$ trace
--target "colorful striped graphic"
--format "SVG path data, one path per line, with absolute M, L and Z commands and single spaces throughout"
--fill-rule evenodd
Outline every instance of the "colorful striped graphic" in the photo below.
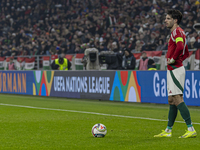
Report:
M 48 96 L 50 95 L 51 88 L 53 80 L 54 72 L 55 71 L 34 71 L 33 74 L 34 72 L 34 76 L 33 91 L 33 95 Z
M 137 81 L 137 78 L 136 71 L 116 71 L 113 83 L 111 94 L 110 96 L 110 100 L 122 101 L 133 102 L 141 102 L 141 89 Z

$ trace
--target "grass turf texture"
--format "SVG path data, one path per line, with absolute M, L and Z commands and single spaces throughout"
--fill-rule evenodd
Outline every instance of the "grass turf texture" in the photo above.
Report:
M 63 110 L 71 110 L 91 112 L 138 117 L 161 119 L 162 120 L 167 120 L 168 110 L 168 105 L 145 104 L 137 103 L 129 103 L 105 101 L 69 99 L 63 98 L 40 97 L 0 94 L 0 144 L 0 149 L 30 149 L 37 150 L 43 149 L 54 150 L 63 149 L 67 150 L 71 149 L 80 150 L 91 150 L 95 149 L 110 150 L 134 149 L 141 150 L 152 150 L 171 149 L 175 150 L 184 149 L 190 150 L 199 149 L 200 145 L 199 141 L 199 137 L 191 139 L 180 139 L 177 137 L 183 134 L 187 128 L 184 123 L 176 122 L 173 129 L 173 134 L 172 138 L 154 138 L 153 135 L 160 133 L 162 129 L 166 129 L 167 121 L 152 120 L 137 118 L 127 118 L 123 117 L 102 115 L 62 111 Z M 91 133 L 91 127 L 97 123 L 102 123 L 106 126 L 108 131 L 106 136 L 103 138 L 94 138 Z M 199 107 L 189 107 L 193 122 L 198 124 L 193 124 L 196 130 L 200 135 L 200 114 L 199 116 L 200 111 Z M 25 108 L 13 106 L 6 106 L 1 104 L 7 104 L 29 106 L 43 108 L 60 109 L 58 110 L 51 110 L 31 108 Z M 183 121 L 179 113 L 176 120 Z

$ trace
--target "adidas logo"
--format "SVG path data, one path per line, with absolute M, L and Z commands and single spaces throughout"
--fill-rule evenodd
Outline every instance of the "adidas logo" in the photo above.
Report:
M 172 93 L 170 89 L 169 94 Z

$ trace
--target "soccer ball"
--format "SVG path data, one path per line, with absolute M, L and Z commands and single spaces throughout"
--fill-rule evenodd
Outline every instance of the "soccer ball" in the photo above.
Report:
M 94 137 L 104 137 L 106 135 L 107 131 L 106 126 L 100 123 L 96 124 L 92 127 L 92 133 Z

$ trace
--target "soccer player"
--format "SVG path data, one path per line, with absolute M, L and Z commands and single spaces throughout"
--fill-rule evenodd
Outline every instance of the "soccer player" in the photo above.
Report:
M 171 36 L 168 44 L 167 61 L 167 82 L 168 100 L 169 106 L 168 123 L 167 128 L 157 135 L 154 135 L 154 137 L 171 137 L 172 135 L 172 128 L 176 118 L 178 110 L 179 110 L 181 115 L 185 122 L 188 128 L 188 129 L 185 134 L 179 137 L 180 138 L 189 138 L 198 136 L 192 124 L 190 114 L 188 108 L 184 102 L 183 98 L 183 94 L 185 78 L 185 69 L 182 63 L 188 56 L 189 54 L 188 47 L 186 43 L 186 36 L 183 30 L 179 27 L 179 23 L 181 22 L 182 17 L 182 13 L 179 11 L 174 9 L 170 9 L 167 13 L 165 21 L 166 25 L 171 31 Z

